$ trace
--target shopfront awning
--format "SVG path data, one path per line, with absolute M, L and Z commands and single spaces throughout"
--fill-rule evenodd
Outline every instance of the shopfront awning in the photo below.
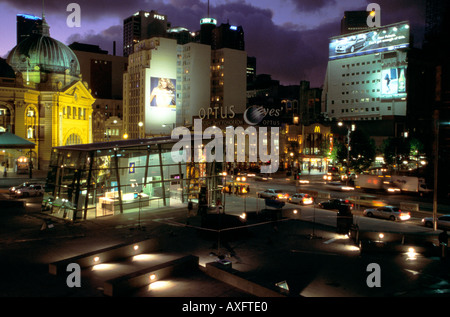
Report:
M 35 143 L 29 141 L 16 135 L 9 132 L 0 132 L 0 149 L 32 149 L 36 147 Z

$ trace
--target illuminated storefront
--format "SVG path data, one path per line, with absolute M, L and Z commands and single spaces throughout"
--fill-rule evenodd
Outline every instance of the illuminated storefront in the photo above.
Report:
M 71 220 L 94 218 L 104 216 L 120 214 L 130 211 L 135 211 L 187 203 L 188 199 L 196 201 L 203 198 L 201 192 L 205 194 L 206 202 L 214 202 L 220 192 L 218 180 L 222 179 L 217 176 L 221 171 L 221 163 L 213 163 L 199 162 L 193 163 L 175 162 L 172 157 L 172 148 L 175 142 L 168 137 L 139 140 L 126 140 L 58 147 L 53 148 L 52 152 L 43 204 L 43 211 L 48 212 L 55 216 Z

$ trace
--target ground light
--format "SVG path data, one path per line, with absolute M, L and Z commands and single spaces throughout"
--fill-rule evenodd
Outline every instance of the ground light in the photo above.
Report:
M 169 288 L 175 285 L 174 284 L 174 283 L 170 281 L 156 281 L 150 284 L 149 283 L 148 290 L 150 291 L 161 290 Z
M 408 248 L 408 252 L 406 252 L 407 258 L 406 260 L 416 260 L 417 258 L 417 254 L 414 248 L 413 247 L 409 247 L 411 248 Z
M 92 267 L 92 270 L 95 271 L 102 271 L 111 270 L 117 267 L 117 265 L 109 263 L 100 263 L 102 264 L 97 264 Z
M 133 256 L 132 260 L 135 261 L 146 261 L 153 260 L 155 257 L 155 255 L 149 254 L 141 254 Z

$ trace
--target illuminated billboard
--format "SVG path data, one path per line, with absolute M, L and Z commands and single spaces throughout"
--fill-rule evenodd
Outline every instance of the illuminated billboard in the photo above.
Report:
M 395 67 L 393 68 L 389 68 L 381 70 L 381 97 L 383 100 L 390 99 L 406 98 L 406 67 Z
M 150 82 L 150 88 L 151 92 L 150 95 L 150 107 L 163 107 L 176 108 L 176 80 L 174 79 L 165 78 L 151 77 Z
M 359 32 L 345 36 L 335 37 L 331 38 L 329 45 L 329 59 L 331 60 L 369 54 L 409 47 L 410 35 L 409 24 L 405 22 L 395 24 L 378 28 L 373 28 L 365 32 Z
M 145 106 L 145 134 L 170 134 L 172 128 L 176 121 L 176 79 L 170 78 L 152 76 L 147 72 Z

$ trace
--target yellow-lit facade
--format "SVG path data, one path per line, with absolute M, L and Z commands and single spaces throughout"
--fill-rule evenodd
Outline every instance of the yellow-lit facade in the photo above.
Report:
M 22 83 L 20 78 L 15 80 L 14 84 L 4 79 L 0 81 L 0 111 L 1 115 L 0 129 L 4 131 L 10 131 L 18 136 L 35 143 L 36 147 L 32 151 L 31 156 L 34 169 L 45 169 L 48 164 L 52 147 L 58 146 L 87 143 L 92 142 L 92 105 L 95 100 L 90 93 L 87 87 L 79 80 L 59 91 L 41 91 Z M 24 155 L 30 158 L 30 153 L 17 150 L 7 150 L 3 155 L 3 162 L 7 162 L 12 171 L 19 156 Z
M 26 150 L 6 150 L 0 159 L 4 166 L 8 167 L 13 173 L 19 156 L 25 156 L 31 159 L 33 169 L 46 170 L 49 164 L 52 147 L 88 143 L 92 143 L 92 116 L 94 99 L 88 87 L 88 83 L 83 82 L 78 60 L 72 50 L 64 44 L 50 37 L 49 28 L 44 18 L 41 33 L 32 35 L 11 49 L 0 75 L 0 131 L 7 131 L 34 143 L 36 147 L 30 152 Z

